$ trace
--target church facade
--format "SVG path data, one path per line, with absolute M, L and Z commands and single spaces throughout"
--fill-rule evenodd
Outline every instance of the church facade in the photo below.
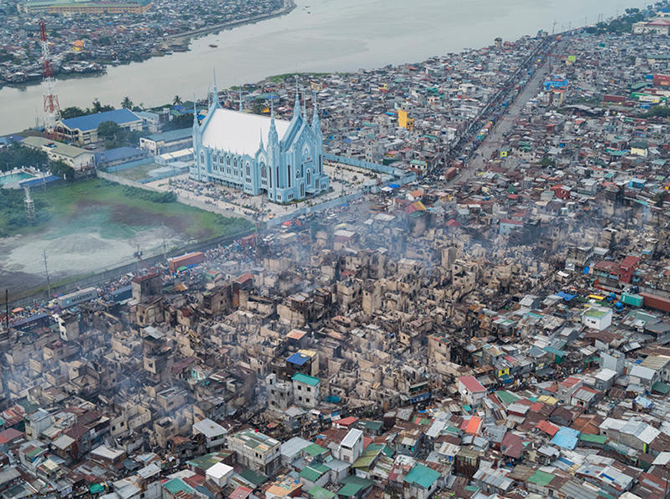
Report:
M 204 182 L 214 182 L 238 189 L 250 195 L 264 194 L 273 202 L 286 203 L 319 194 L 329 189 L 329 177 L 323 173 L 323 143 L 320 122 L 315 101 L 313 117 L 310 124 L 305 111 L 301 110 L 298 91 L 292 121 L 276 120 L 272 111 L 271 118 L 222 108 L 216 97 L 210 105 L 207 114 L 200 124 L 194 116 L 193 135 L 193 145 L 195 162 L 190 171 L 190 178 Z M 215 85 L 214 96 L 218 95 Z

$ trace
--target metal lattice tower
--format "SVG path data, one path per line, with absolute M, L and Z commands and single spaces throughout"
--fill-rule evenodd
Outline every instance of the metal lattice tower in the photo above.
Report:
M 35 219 L 35 205 L 33 200 L 30 195 L 30 188 L 24 186 L 25 196 L 24 202 L 26 213 L 27 218 L 30 224 L 34 223 Z
M 40 36 L 42 48 L 43 80 L 42 85 L 43 89 L 44 111 L 44 126 L 46 134 L 54 139 L 56 124 L 60 118 L 60 107 L 58 97 L 56 93 L 56 87 L 53 70 L 46 27 L 46 23 L 40 20 Z

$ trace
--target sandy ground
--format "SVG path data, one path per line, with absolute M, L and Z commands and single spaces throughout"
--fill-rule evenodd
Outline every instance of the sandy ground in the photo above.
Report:
M 139 245 L 145 257 L 163 252 L 164 237 L 167 250 L 186 242 L 168 227 L 158 227 L 150 230 L 139 232 L 132 237 L 124 239 L 111 239 L 103 238 L 99 231 L 88 229 L 79 233 L 63 235 L 55 228 L 41 234 L 0 239 L 0 287 L 13 291 L 43 284 L 46 282 L 43 252 L 46 252 L 48 267 L 52 283 L 65 277 L 85 274 L 108 269 L 133 262 L 135 253 Z

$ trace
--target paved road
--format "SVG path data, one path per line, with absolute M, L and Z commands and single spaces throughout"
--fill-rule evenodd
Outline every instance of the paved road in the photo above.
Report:
M 472 178 L 476 172 L 484 169 L 493 153 L 500 148 L 505 135 L 512 130 L 526 105 L 530 100 L 537 96 L 541 83 L 550 74 L 552 57 L 546 57 L 542 66 L 536 70 L 531 79 L 517 97 L 515 101 L 510 104 L 506 113 L 500 117 L 496 125 L 482 142 L 470 163 L 449 183 L 452 185 L 459 182 L 466 182 Z M 552 49 L 551 54 L 561 54 L 567 42 L 564 38 Z

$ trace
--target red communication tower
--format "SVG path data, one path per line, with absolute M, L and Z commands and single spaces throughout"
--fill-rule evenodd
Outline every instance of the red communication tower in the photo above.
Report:
M 60 107 L 58 97 L 56 93 L 56 88 L 52 62 L 50 54 L 46 23 L 40 20 L 40 35 L 42 48 L 43 78 L 44 122 L 45 133 L 55 139 L 56 124 L 60 118 Z

